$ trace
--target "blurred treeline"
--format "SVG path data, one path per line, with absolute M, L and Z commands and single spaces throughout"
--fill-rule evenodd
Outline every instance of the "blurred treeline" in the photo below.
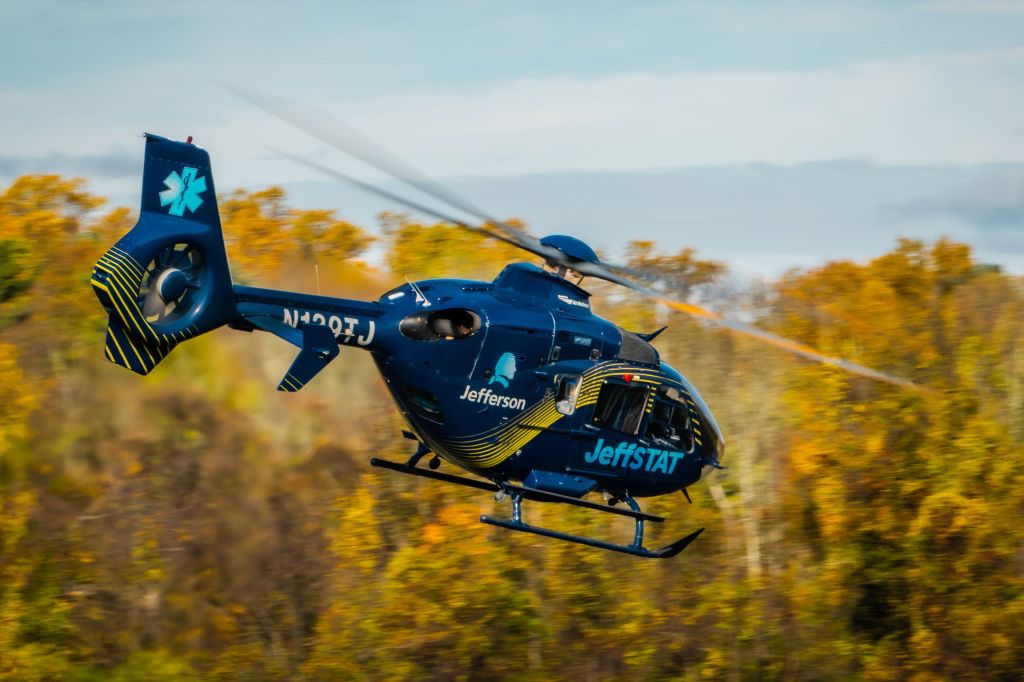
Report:
M 129 209 L 105 210 L 80 180 L 26 175 L 0 192 L 0 678 L 21 680 L 734 679 L 1020 679 L 1024 672 L 1024 354 L 1022 281 L 976 261 L 965 244 L 905 242 L 869 263 L 835 262 L 768 282 L 738 287 L 721 265 L 640 242 L 631 245 L 630 262 L 674 278 L 681 292 L 734 308 L 771 330 L 929 387 L 918 393 L 844 374 L 661 311 L 621 290 L 594 285 L 596 310 L 625 327 L 643 331 L 670 324 L 656 346 L 701 389 L 727 434 L 726 470 L 692 488 L 692 507 L 679 495 L 647 501 L 670 521 L 648 532 L 654 547 L 704 525 L 708 531 L 682 555 L 668 562 L 637 559 L 482 526 L 476 519 L 499 506 L 486 494 L 369 470 L 370 455 L 402 459 L 411 447 L 367 355 L 349 351 L 298 395 L 273 390 L 295 351 L 273 337 L 222 330 L 183 345 L 145 379 L 105 362 L 102 351 L 104 317 L 87 283 L 93 261 L 134 222 Z M 290 211 L 281 189 L 220 197 L 235 281 L 316 291 L 315 262 L 323 294 L 375 297 L 404 277 L 490 276 L 521 255 L 445 225 L 418 225 L 403 215 L 385 215 L 376 246 L 386 252 L 387 271 L 359 262 L 373 238 L 329 211 Z M 534 503 L 526 517 L 560 529 L 629 541 L 630 522 Z

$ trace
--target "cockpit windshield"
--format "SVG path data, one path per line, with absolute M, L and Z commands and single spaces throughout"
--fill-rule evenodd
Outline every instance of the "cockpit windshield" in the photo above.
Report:
M 648 389 L 645 385 L 607 382 L 602 385 L 595 409 L 593 419 L 594 424 L 630 434 L 637 434 L 648 395 Z
M 670 445 L 675 449 L 685 452 L 691 452 L 694 446 L 693 429 L 689 408 L 677 389 L 670 387 L 662 387 L 656 395 L 646 431 L 647 437 Z

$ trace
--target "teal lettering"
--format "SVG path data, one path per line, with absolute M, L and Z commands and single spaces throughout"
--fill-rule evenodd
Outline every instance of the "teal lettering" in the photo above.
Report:
M 670 452 L 669 455 L 672 459 L 671 464 L 668 470 L 668 474 L 673 474 L 676 467 L 680 459 L 684 458 L 684 453 L 674 452 Z
M 626 442 L 620 442 L 616 448 L 614 453 L 614 457 L 611 463 L 611 466 L 618 466 L 620 460 L 622 456 L 625 452 L 627 444 Z
M 656 472 L 667 473 L 668 456 L 666 451 L 661 451 L 657 461 L 652 468 L 652 472 Z
M 647 462 L 645 467 L 645 471 L 651 471 L 652 465 L 654 462 L 656 457 L 661 451 L 657 449 L 651 448 L 648 451 L 648 455 Z

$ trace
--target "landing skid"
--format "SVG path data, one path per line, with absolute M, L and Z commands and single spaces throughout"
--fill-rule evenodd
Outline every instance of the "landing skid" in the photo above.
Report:
M 702 528 L 667 546 L 654 550 L 643 547 L 644 525 L 646 521 L 663 523 L 664 517 L 643 512 L 633 498 L 627 495 L 624 499 L 630 509 L 616 508 L 558 494 L 503 482 L 499 484 L 418 467 L 417 463 L 428 451 L 421 443 L 419 448 L 405 464 L 376 458 L 370 460 L 371 465 L 406 474 L 423 477 L 496 493 L 496 495 L 507 495 L 512 499 L 513 516 L 511 520 L 499 519 L 484 514 L 479 520 L 486 524 L 607 550 L 648 558 L 669 558 L 678 554 L 703 532 Z M 632 518 L 636 525 L 633 543 L 629 545 L 621 545 L 526 524 L 522 519 L 522 504 L 523 500 L 531 500 L 564 503 L 606 513 Z
M 497 519 L 483 514 L 480 520 L 484 523 L 512 530 L 520 531 L 612 551 L 648 558 L 671 558 L 683 551 L 687 546 L 703 532 L 704 528 L 699 529 L 687 536 L 671 544 L 655 550 L 648 549 L 635 544 L 629 545 L 621 545 L 590 538 L 565 533 L 512 520 Z

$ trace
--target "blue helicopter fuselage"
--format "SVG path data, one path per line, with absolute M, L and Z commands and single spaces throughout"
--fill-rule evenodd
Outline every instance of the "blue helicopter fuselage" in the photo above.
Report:
M 665 363 L 648 341 L 593 314 L 588 292 L 567 280 L 528 263 L 509 264 L 492 283 L 445 278 L 409 283 L 387 292 L 376 302 L 354 301 L 235 286 L 241 327 L 245 319 L 273 332 L 270 321 L 299 331 L 308 324 L 328 326 L 341 344 L 370 350 L 390 392 L 415 435 L 435 453 L 458 466 L 495 480 L 523 481 L 527 486 L 576 497 L 598 489 L 613 495 L 652 496 L 683 489 L 699 480 L 705 465 L 719 460 L 724 441 L 711 413 L 693 385 Z

